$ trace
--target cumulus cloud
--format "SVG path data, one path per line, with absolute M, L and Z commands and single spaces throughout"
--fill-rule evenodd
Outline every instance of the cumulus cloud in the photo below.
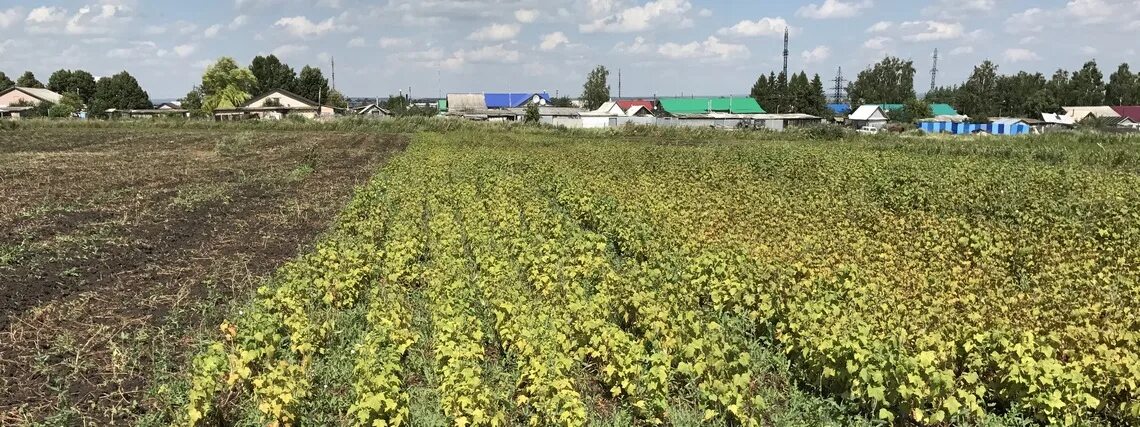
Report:
M 411 39 L 403 38 L 381 37 L 378 43 L 381 48 L 386 48 L 406 47 L 412 45 Z
M 974 53 L 974 48 L 971 46 L 960 46 L 955 48 L 950 51 L 950 55 L 954 56 L 971 54 Z
M 336 27 L 333 17 L 320 22 L 314 22 L 303 16 L 280 18 L 273 26 L 283 29 L 288 33 L 296 37 L 300 37 L 321 36 L 334 30 Z
M 803 61 L 808 64 L 817 63 L 822 62 L 830 58 L 831 52 L 829 47 L 820 45 L 811 50 L 803 51 L 801 54 Z
M 197 46 L 193 44 L 185 44 L 174 47 L 174 52 L 177 56 L 181 58 L 185 58 L 193 54 L 197 50 Z
M 203 32 L 203 36 L 206 38 L 212 38 L 217 36 L 220 32 L 222 28 L 221 24 L 216 24 L 206 28 Z
M 518 35 L 521 30 L 520 26 L 516 24 L 493 24 L 480 28 L 473 32 L 468 36 L 468 40 L 483 41 L 501 41 L 513 39 Z
M 865 31 L 871 33 L 877 33 L 884 32 L 888 31 L 894 27 L 894 23 L 889 21 L 881 21 L 874 24 Z
M 871 8 L 874 3 L 870 0 L 852 1 L 830 0 L 826 0 L 821 4 L 810 4 L 800 8 L 797 12 L 798 16 L 814 19 L 825 19 L 848 18 L 859 15 L 863 9 Z
M 657 0 L 648 2 L 643 5 L 628 8 L 598 18 L 589 23 L 580 25 L 579 30 L 584 33 L 593 33 L 602 32 L 617 33 L 640 32 L 657 25 L 671 25 L 685 27 L 692 25 L 692 20 L 685 15 L 693 8 L 689 0 Z M 610 0 L 591 0 L 589 7 L 594 10 L 615 10 L 614 2 Z
M 901 37 L 907 41 L 916 42 L 920 42 L 957 39 L 962 37 L 965 32 L 963 26 L 959 23 L 955 23 L 936 21 L 911 21 L 900 24 L 899 28 L 905 34 Z
M 893 41 L 893 39 L 889 37 L 874 37 L 869 39 L 863 43 L 863 47 L 868 49 L 875 50 L 883 50 L 887 49 L 887 45 Z
M 548 34 L 543 37 L 539 48 L 544 51 L 551 51 L 562 45 L 568 44 L 569 40 L 563 32 L 557 32 Z
M 1018 62 L 1035 61 L 1040 60 L 1040 57 L 1034 52 L 1030 50 L 1021 48 L 1012 48 L 1005 50 L 1004 57 L 1006 61 L 1015 63 Z
M 228 29 L 232 30 L 236 30 L 241 28 L 247 24 L 248 20 L 248 16 L 244 15 L 238 15 L 232 20 L 228 26 Z
M 364 47 L 366 46 L 366 42 L 364 38 L 362 37 L 357 37 L 352 39 L 348 42 L 347 46 L 352 47 Z
M 669 43 L 662 44 L 657 51 L 662 56 L 669 59 L 703 59 L 724 60 L 744 58 L 750 55 L 749 49 L 744 45 L 721 42 L 716 36 L 710 36 L 704 41 L 696 41 L 685 44 Z
M 613 50 L 618 53 L 635 54 L 643 54 L 651 52 L 653 50 L 653 46 L 642 36 L 636 36 L 632 42 L 619 42 L 615 45 Z
M 297 44 L 286 44 L 277 47 L 271 51 L 272 54 L 281 58 L 295 58 L 299 55 L 305 53 L 310 49 L 306 46 Z
M 11 8 L 6 10 L 0 11 L 0 29 L 4 29 L 9 27 L 19 21 L 21 13 L 19 9 L 15 8 Z
M 724 36 L 743 36 L 747 37 L 768 36 L 782 36 L 784 32 L 789 26 L 787 22 L 784 18 L 779 17 L 773 18 L 765 17 L 754 21 L 744 20 L 732 26 L 718 30 L 717 34 Z
M 515 11 L 514 14 L 516 20 L 522 23 L 531 23 L 536 20 L 538 15 L 538 11 L 533 9 L 521 9 Z

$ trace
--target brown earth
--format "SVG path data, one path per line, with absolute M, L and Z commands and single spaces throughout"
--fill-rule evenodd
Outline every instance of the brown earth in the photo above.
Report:
M 215 130 L 201 131 L 72 128 L 0 131 L 0 317 L 0 424 L 118 425 L 150 423 L 164 391 L 151 388 L 163 376 L 177 375 L 183 370 L 193 335 L 216 323 L 280 265 L 298 254 L 329 226 L 356 186 L 366 181 L 388 157 L 407 146 L 404 137 L 355 133 L 280 132 Z

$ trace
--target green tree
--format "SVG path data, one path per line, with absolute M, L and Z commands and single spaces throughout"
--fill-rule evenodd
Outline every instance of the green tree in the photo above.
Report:
M 294 89 L 295 93 L 310 100 L 323 104 L 330 91 L 328 80 L 324 77 L 320 68 L 305 65 L 300 73 Z
M 610 101 L 610 88 L 607 82 L 609 71 L 603 66 L 600 65 L 593 70 L 589 74 L 584 85 L 582 98 L 585 104 L 585 108 L 589 110 L 596 110 L 603 104 Z
M 1095 106 L 1104 104 L 1106 86 L 1103 80 L 1103 75 L 1099 70 L 1095 61 L 1090 61 L 1085 63 L 1081 70 L 1073 73 L 1070 83 L 1070 91 L 1072 95 L 1072 100 L 1074 106 Z
M 1043 112 L 1042 108 L 1048 108 L 1048 100 L 1047 81 L 1044 75 L 1040 73 L 1030 73 L 1022 71 L 1015 75 L 1005 76 L 1000 76 L 997 83 L 998 115 L 1003 116 L 1035 117 Z
M 903 103 L 916 98 L 916 94 L 914 90 L 914 81 L 915 69 L 912 61 L 907 61 L 894 57 L 888 56 L 878 63 L 859 73 L 855 81 L 851 82 L 847 89 L 849 98 L 853 104 Z
M 253 60 L 249 68 L 255 77 L 257 82 L 253 89 L 252 93 L 259 95 L 264 94 L 276 89 L 283 89 L 293 91 L 295 87 L 297 79 L 297 75 L 293 68 L 282 62 L 273 54 L 266 57 L 260 56 L 256 56 Z
M 348 108 L 348 103 L 344 96 L 338 90 L 332 89 L 334 90 L 330 90 L 324 104 L 330 106 L 337 108 Z
M 998 92 L 998 82 L 997 65 L 988 60 L 975 67 L 973 73 L 957 92 L 955 103 L 961 113 L 971 117 L 994 117 L 1000 115 L 1000 109 Z
M 27 71 L 16 80 L 16 86 L 22 87 L 33 88 L 44 88 L 44 86 L 41 82 L 37 80 L 33 72 Z
M 1071 86 L 1071 76 L 1069 72 L 1059 68 L 1053 75 L 1047 85 L 1047 87 L 1053 99 L 1060 105 L 1074 106 L 1075 98 Z
M 0 91 L 5 90 L 11 87 L 15 86 L 15 82 L 14 82 L 4 73 L 0 71 Z
M 71 92 L 64 92 L 59 103 L 52 106 L 48 112 L 48 116 L 58 118 L 69 118 L 83 109 L 84 102 L 78 94 Z
M 62 69 L 53 73 L 50 77 L 47 86 L 48 89 L 61 94 L 70 93 L 77 94 L 83 103 L 89 103 L 94 95 L 96 83 L 93 75 L 86 71 L 82 70 L 70 70 Z
M 811 82 L 811 90 L 810 95 L 803 111 L 808 114 L 823 117 L 829 117 L 834 113 L 828 106 L 827 98 L 823 82 L 819 75 L 815 74 Z
M 145 90 L 141 87 L 136 79 L 127 72 L 123 71 L 110 77 L 101 78 L 96 83 L 96 90 L 91 102 L 90 113 L 95 116 L 104 116 L 107 109 L 148 109 L 153 107 Z
M 893 121 L 904 123 L 914 123 L 920 120 L 933 117 L 933 111 L 929 103 L 923 100 L 913 99 L 907 101 L 902 108 L 889 113 L 889 117 Z
M 924 95 L 923 100 L 930 104 L 935 104 L 937 103 L 954 105 L 956 96 L 957 96 L 958 86 L 946 86 L 942 87 L 938 87 L 928 92 Z
M 200 87 L 202 98 L 202 110 L 207 114 L 212 114 L 215 109 L 226 108 L 234 108 L 243 104 L 252 97 L 251 92 L 257 84 L 256 78 L 250 70 L 239 66 L 235 60 L 229 57 L 221 57 L 215 63 L 207 68 L 203 75 Z
M 1119 66 L 1117 71 L 1112 74 L 1106 87 L 1105 101 L 1110 105 L 1136 105 L 1140 99 L 1140 76 L 1130 71 L 1129 64 L 1124 63 Z
M 564 97 L 556 97 L 551 99 L 550 105 L 554 107 L 562 107 L 566 108 L 573 107 L 573 100 L 569 97 L 562 96 Z
M 540 111 L 538 105 L 532 103 L 527 106 L 525 111 L 525 115 L 524 120 L 525 123 L 533 123 L 537 124 L 540 119 Z

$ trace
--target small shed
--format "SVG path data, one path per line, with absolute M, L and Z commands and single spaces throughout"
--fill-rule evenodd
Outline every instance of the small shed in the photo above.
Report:
M 448 95 L 444 104 L 446 111 L 449 115 L 463 115 L 472 112 L 481 112 L 487 110 L 486 97 L 481 93 L 454 93 Z
M 861 106 L 848 116 L 848 122 L 856 128 L 871 127 L 878 129 L 886 125 L 888 119 L 885 112 L 880 105 L 869 104 Z

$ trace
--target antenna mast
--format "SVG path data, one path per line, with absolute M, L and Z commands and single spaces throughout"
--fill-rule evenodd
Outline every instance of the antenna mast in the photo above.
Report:
M 843 76 L 841 67 L 839 67 L 835 78 L 833 81 L 834 85 L 833 90 L 833 102 L 838 103 L 842 103 L 844 98 L 844 92 L 845 90 L 843 85 L 846 81 Z
M 938 60 L 939 58 L 938 49 L 936 48 L 933 55 L 933 65 L 931 71 L 931 82 L 930 91 L 933 92 L 936 88 L 936 84 L 938 69 Z
M 783 63 L 783 72 L 785 76 L 788 76 L 788 71 L 789 47 L 789 30 L 786 26 L 784 37 Z
M 337 89 L 336 88 L 336 82 L 335 63 L 335 59 L 333 56 L 331 59 L 330 57 L 331 63 L 331 85 L 333 90 Z
M 619 67 L 618 74 L 618 98 L 620 99 L 622 96 L 622 72 L 620 68 Z

